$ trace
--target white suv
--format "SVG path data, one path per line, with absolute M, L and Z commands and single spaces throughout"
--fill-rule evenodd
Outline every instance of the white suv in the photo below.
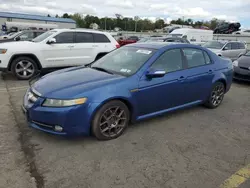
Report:
M 19 79 L 25 80 L 31 78 L 39 70 L 50 68 L 54 68 L 76 66 L 88 64 L 101 57 L 111 51 L 119 47 L 119 45 L 115 39 L 108 33 L 99 31 L 83 29 L 55 29 L 45 33 L 32 40 L 32 42 L 24 41 L 5 43 L 0 44 L 0 71 L 10 71 Z

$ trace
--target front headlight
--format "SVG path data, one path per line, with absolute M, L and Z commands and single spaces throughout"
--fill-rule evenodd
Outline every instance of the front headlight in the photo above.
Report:
M 87 100 L 87 98 L 78 98 L 80 99 L 67 100 L 51 99 L 46 99 L 44 103 L 43 102 L 43 106 L 50 107 L 67 107 L 71 106 L 84 104 Z
M 233 66 L 238 67 L 238 61 L 237 60 L 233 62 Z
M 5 54 L 7 51 L 7 49 L 0 49 L 0 54 Z

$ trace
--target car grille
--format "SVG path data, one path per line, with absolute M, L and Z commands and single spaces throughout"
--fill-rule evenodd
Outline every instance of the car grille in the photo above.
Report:
M 37 125 L 37 126 L 42 128 L 45 129 L 50 130 L 54 130 L 54 126 L 52 125 L 45 124 L 40 122 L 34 121 L 31 122 Z
M 250 71 L 249 67 L 239 67 L 242 69 Z

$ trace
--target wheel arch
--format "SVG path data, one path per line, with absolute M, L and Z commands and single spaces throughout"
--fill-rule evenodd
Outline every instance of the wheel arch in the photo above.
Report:
M 220 78 L 216 80 L 215 79 L 214 83 L 219 82 L 223 83 L 225 88 L 225 92 L 227 88 L 227 83 L 225 79 L 221 78 Z
M 105 100 L 96 107 L 92 113 L 90 120 L 91 124 L 93 120 L 95 115 L 97 112 L 103 105 L 108 103 L 109 102 L 117 100 L 123 102 L 127 107 L 130 113 L 130 122 L 133 118 L 134 110 L 134 106 L 132 104 L 127 98 L 123 97 L 111 97 L 113 98 L 109 98 Z
M 11 67 L 13 60 L 19 57 L 24 57 L 22 56 L 28 57 L 34 60 L 37 64 L 39 70 L 43 69 L 42 68 L 42 66 L 39 60 L 36 55 L 35 55 L 31 53 L 23 53 L 19 54 L 16 54 L 12 55 L 12 56 L 9 61 L 8 67 L 8 71 L 11 71 Z

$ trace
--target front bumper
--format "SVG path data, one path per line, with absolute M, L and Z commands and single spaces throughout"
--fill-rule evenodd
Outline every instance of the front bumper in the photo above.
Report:
M 28 124 L 32 127 L 39 130 L 49 133 L 57 135 L 67 136 L 88 135 L 90 134 L 91 121 L 92 115 L 95 109 L 98 104 L 85 104 L 76 106 L 68 107 L 57 108 L 49 107 L 43 107 L 42 104 L 45 99 L 39 98 L 34 104 L 30 103 L 28 99 L 27 100 L 27 93 L 24 97 L 23 112 L 25 113 Z M 56 131 L 54 126 L 58 126 L 62 127 L 62 131 Z
M 4 72 L 8 70 L 9 59 L 8 59 L 7 55 L 3 54 L 0 54 L 0 71 L 3 71 Z
M 238 67 L 234 67 L 234 73 L 233 78 L 239 80 L 246 81 L 250 81 L 250 70 L 243 68 Z

